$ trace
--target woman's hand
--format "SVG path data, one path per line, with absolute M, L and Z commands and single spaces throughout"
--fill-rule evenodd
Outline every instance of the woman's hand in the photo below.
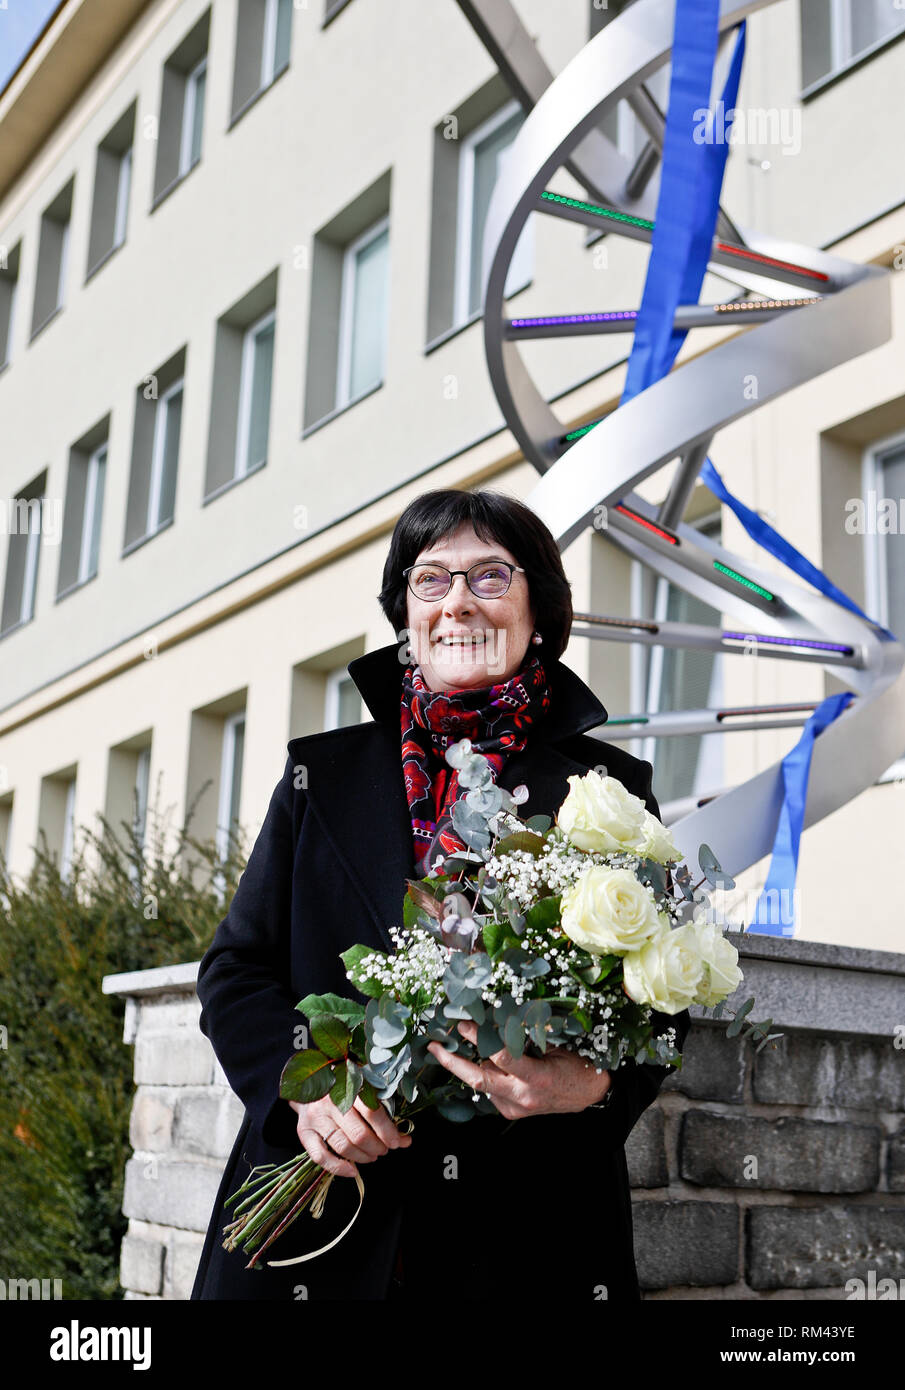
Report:
M 298 1114 L 297 1134 L 303 1147 L 314 1161 L 338 1176 L 357 1176 L 356 1162 L 369 1162 L 385 1154 L 392 1148 L 408 1147 L 412 1141 L 410 1136 L 401 1134 L 383 1104 L 371 1111 L 359 1095 L 344 1115 L 328 1095 L 310 1103 L 288 1102 Z
M 431 1042 L 427 1050 L 452 1073 L 476 1089 L 488 1095 L 501 1115 L 509 1120 L 552 1112 L 577 1112 L 603 1099 L 611 1083 L 609 1071 L 597 1072 L 591 1063 L 564 1047 L 549 1048 L 543 1058 L 522 1057 L 516 1060 L 505 1047 L 480 1063 L 469 1061 L 457 1054 L 448 1052 L 440 1043 Z M 458 1023 L 460 1033 L 473 1044 L 477 1042 L 477 1025 L 472 1021 Z

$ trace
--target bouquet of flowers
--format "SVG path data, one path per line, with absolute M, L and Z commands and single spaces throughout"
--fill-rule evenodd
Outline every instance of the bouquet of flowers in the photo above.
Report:
M 568 778 L 570 790 L 556 817 L 518 818 L 517 809 L 529 796 L 524 786 L 511 793 L 495 784 L 489 762 L 464 738 L 445 752 L 465 793 L 452 806 L 453 827 L 464 848 L 437 861 L 428 877 L 408 882 L 401 929 L 390 929 L 395 949 L 390 955 L 359 943 L 341 954 L 347 975 L 367 1005 L 334 994 L 308 995 L 296 1005 L 309 1020 L 310 1044 L 289 1058 L 281 1076 L 280 1097 L 307 1104 L 328 1094 L 343 1114 L 359 1095 L 371 1110 L 382 1104 L 398 1123 L 431 1106 L 454 1123 L 497 1111 L 492 1099 L 456 1078 L 426 1050 L 433 1040 L 472 1059 L 486 1059 L 505 1047 L 512 1057 L 543 1056 L 550 1047 L 571 1048 L 597 1069 L 615 1073 L 625 1060 L 682 1066 L 673 1028 L 655 1035 L 652 1012 L 674 1016 L 693 1003 L 713 1010 L 715 1018 L 743 979 L 736 950 L 700 905 L 708 899 L 691 881 L 666 828 L 617 779 L 594 772 Z M 258 1166 L 226 1204 L 242 1199 L 225 1233 L 224 1248 L 252 1254 L 247 1268 L 254 1268 L 274 1240 L 307 1208 L 319 1217 L 333 1176 L 303 1151 L 285 1164 Z M 739 1008 L 727 1030 L 767 1045 L 773 1020 L 746 1024 L 752 997 Z M 711 887 L 735 887 L 704 844 L 698 852 L 703 878 Z M 346 1228 L 324 1249 L 269 1265 L 287 1265 L 313 1258 L 342 1239 L 360 1211 L 364 1185 L 358 1175 L 359 1206 Z M 476 1024 L 476 1044 L 453 1034 L 460 1019 Z

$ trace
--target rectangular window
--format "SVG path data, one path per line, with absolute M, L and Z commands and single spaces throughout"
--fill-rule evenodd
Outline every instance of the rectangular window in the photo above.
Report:
M 905 516 L 905 436 L 869 448 L 863 457 L 862 488 L 865 511 L 865 580 L 866 610 L 871 617 L 894 633 L 899 641 L 905 641 L 905 530 L 902 523 Z M 885 781 L 905 776 L 905 748 L 902 753 L 878 780 Z
M 154 204 L 162 198 L 195 167 L 201 157 L 205 103 L 210 14 L 209 9 L 201 17 L 166 61 L 163 68 L 157 141 L 157 157 L 154 182 Z
M 905 31 L 905 8 L 895 0 L 801 0 L 800 15 L 801 32 L 802 84 L 805 89 L 848 67 L 864 55 Z
M 0 371 L 9 363 L 11 351 L 20 262 L 21 241 L 9 252 L 5 246 L 0 246 Z
M 238 6 L 231 116 L 232 121 L 236 120 L 250 103 L 289 65 L 293 0 L 239 0 Z
M 13 806 L 13 792 L 0 796 L 0 855 L 8 869 L 11 841 Z M 0 899 L 8 908 L 9 902 L 0 893 Z
M 517 102 L 512 101 L 463 139 L 461 144 L 457 228 L 457 254 L 454 320 L 458 325 L 482 310 L 484 286 L 489 264 L 482 259 L 485 226 L 492 193 L 505 163 L 508 151 L 524 121 L 524 112 Z M 533 262 L 533 215 L 529 215 L 514 252 L 506 280 L 505 295 L 509 297 L 530 282 Z
M 134 103 L 97 147 L 94 190 L 89 239 L 87 276 L 91 275 L 124 240 L 130 187 L 136 109 Z
M 65 882 L 69 879 L 73 860 L 75 821 L 76 765 L 72 766 L 42 778 L 39 802 L 37 845 L 56 862 L 61 879 Z
M 69 467 L 63 533 L 58 580 L 58 598 L 97 574 L 107 455 L 107 433 L 109 417 L 70 451 Z
M 315 233 L 309 280 L 310 288 L 303 433 L 312 430 L 383 382 L 388 322 L 390 193 L 391 173 L 389 169 Z
M 645 645 L 641 650 L 633 712 L 656 713 L 694 709 L 718 709 L 722 700 L 723 654 L 699 650 Z M 654 786 L 661 809 L 668 802 L 691 795 L 702 795 L 723 789 L 723 733 L 648 737 L 641 741 L 640 756 L 654 765 Z M 686 622 L 720 628 L 722 620 L 720 611 L 633 560 L 636 583 L 640 580 L 642 615 L 654 621 Z M 719 543 L 721 532 L 721 516 L 717 513 L 693 524 L 702 535 Z
M 46 472 L 38 477 L 13 500 L 7 552 L 7 562 L 0 630 L 0 636 L 34 617 L 40 541 L 42 529 Z
M 239 399 L 239 414 L 237 434 L 237 451 L 234 477 L 240 477 L 266 462 L 270 412 L 271 390 L 274 350 L 275 316 L 272 310 L 246 330 L 243 341 Z
M 60 875 L 64 882 L 68 880 L 71 871 L 74 842 L 74 817 L 76 782 L 74 778 L 67 783 L 63 816 L 63 834 L 60 857 Z
M 218 854 L 222 861 L 227 858 L 239 824 L 242 768 L 245 728 L 245 712 L 241 711 L 228 717 L 224 723 L 221 755 L 220 786 L 217 833 Z
M 324 715 L 324 729 L 326 730 L 353 725 L 362 722 L 362 701 L 360 693 L 355 683 L 345 667 L 340 667 L 327 675 Z
M 216 327 L 211 408 L 204 496 L 205 500 L 264 466 L 267 462 L 275 345 L 277 274 L 275 269 L 221 316 Z
M 66 279 L 69 233 L 74 183 L 73 177 L 43 213 L 41 220 L 31 333 L 32 339 L 58 311 L 63 304 Z
M 384 376 L 388 299 L 389 241 L 388 217 L 384 217 L 354 241 L 346 250 L 344 261 L 340 322 L 339 354 L 337 372 L 337 409 L 348 404 L 381 383 Z
M 205 54 L 188 74 L 186 79 L 180 143 L 179 176 L 183 176 L 200 160 L 203 124 L 204 102 L 206 87 L 207 59 Z
M 173 521 L 174 515 L 183 404 L 186 351 L 182 348 L 168 362 L 146 377 L 136 390 L 132 452 L 124 543 L 126 551 Z

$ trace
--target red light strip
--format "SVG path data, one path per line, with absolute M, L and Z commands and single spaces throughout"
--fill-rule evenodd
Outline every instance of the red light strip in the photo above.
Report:
M 621 504 L 617 504 L 614 509 L 653 532 L 657 535 L 671 544 L 675 545 L 679 545 L 679 538 L 673 535 L 630 510 Z
M 792 263 L 763 255 L 735 245 L 723 242 L 717 242 L 717 250 L 733 255 L 752 260 L 764 265 L 793 271 L 800 275 L 825 282 L 829 281 L 830 277 L 826 274 Z

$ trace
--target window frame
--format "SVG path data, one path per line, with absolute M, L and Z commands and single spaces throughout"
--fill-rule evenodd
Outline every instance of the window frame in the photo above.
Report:
M 897 30 L 878 39 L 856 53 L 852 52 L 852 5 L 855 0 L 828 0 L 830 7 L 830 55 L 831 67 L 827 72 L 804 85 L 804 31 L 802 7 L 799 0 L 799 25 L 801 101 L 811 97 L 870 60 L 886 47 L 905 37 L 905 24 Z
M 631 702 L 633 711 L 648 714 L 662 712 L 664 659 L 666 647 L 651 643 L 645 679 L 644 652 L 638 644 L 632 644 L 633 659 L 630 669 Z M 670 581 L 666 576 L 657 574 L 651 620 L 660 623 L 667 621 Z M 631 741 L 634 754 L 655 766 L 656 735 L 640 735 Z M 704 528 L 715 527 L 722 531 L 722 508 L 716 507 L 687 522 L 690 527 L 705 534 Z M 725 672 L 725 653 L 715 651 L 707 697 L 717 683 L 723 687 Z M 633 557 L 631 579 L 633 604 L 640 612 L 642 562 Z M 696 734 L 699 741 L 694 780 L 698 781 L 703 750 L 703 738 L 710 735 Z M 693 788 L 683 795 L 696 797 L 706 794 L 706 790 Z M 672 585 L 682 593 L 681 586 Z
M 236 731 L 239 724 L 243 725 L 243 736 L 246 723 L 246 710 L 243 708 L 227 716 L 224 720 L 221 748 L 221 759 L 216 836 L 217 853 L 221 862 L 227 858 L 229 851 L 229 843 L 232 830 L 233 818 L 231 814 L 232 786 L 235 770 Z M 238 824 L 238 806 L 235 819 Z
M 276 359 L 276 346 L 275 329 L 276 309 L 273 305 L 248 326 L 243 333 L 241 356 L 235 455 L 232 482 L 248 476 L 266 464 L 269 450 L 269 429 L 272 404 L 273 370 Z M 272 324 L 274 328 L 274 346 L 271 368 L 271 380 L 268 395 L 268 448 L 263 459 L 251 464 L 249 460 L 252 397 L 257 337 Z
M 275 78 L 289 63 L 289 54 L 287 53 L 286 62 L 277 69 L 276 60 L 276 45 L 278 30 L 279 11 L 281 0 L 265 0 L 265 7 L 262 34 L 262 44 L 259 91 L 264 91 L 272 84 Z M 288 0 L 290 35 L 290 49 L 291 45 L 293 0 Z
M 148 486 L 148 502 L 145 526 L 145 539 L 151 536 L 175 519 L 175 495 L 173 517 L 168 517 L 161 520 L 160 509 L 163 488 L 164 468 L 164 453 L 166 445 L 166 432 L 161 423 L 167 419 L 168 404 L 170 397 L 180 391 L 184 394 L 184 373 L 171 383 L 157 399 L 151 454 L 151 462 Z M 152 502 L 154 506 L 155 519 L 152 526 Z M 178 480 L 178 446 L 176 468 Z M 181 445 L 181 422 L 180 424 L 180 447 Z
M 205 80 L 205 98 L 208 57 L 206 50 L 192 68 L 185 74 L 182 109 L 182 123 L 180 134 L 177 179 L 185 177 L 196 164 L 200 162 L 202 141 L 200 139 L 197 159 L 191 159 L 192 141 L 198 98 L 198 88 L 202 69 Z M 202 124 L 203 122 L 203 99 L 202 101 Z
M 866 612 L 880 625 L 888 628 L 888 591 L 883 553 L 890 537 L 868 527 L 864 536 L 864 587 Z M 866 501 L 872 488 L 878 499 L 883 495 L 883 458 L 905 448 L 905 431 L 899 431 L 894 434 L 870 443 L 862 452 L 861 473 L 861 497 Z M 877 777 L 875 785 L 905 778 L 905 751 Z
M 334 411 L 340 411 L 384 384 L 386 363 L 386 345 L 389 315 L 389 294 L 387 294 L 388 311 L 383 326 L 383 357 L 379 378 L 354 396 L 350 395 L 353 338 L 352 327 L 358 269 L 357 256 L 373 241 L 387 232 L 387 263 L 386 272 L 389 279 L 389 213 L 385 213 L 344 247 L 341 281 L 336 386 Z
M 85 486 L 82 509 L 79 556 L 74 587 L 84 583 L 98 573 L 98 566 L 90 570 L 91 551 L 94 547 L 96 517 L 97 543 L 99 551 L 102 515 L 96 515 L 99 489 L 101 510 L 103 505 L 103 490 L 108 452 L 108 440 L 104 439 L 90 454 L 87 463 Z
M 23 571 L 22 592 L 20 598 L 18 621 L 8 631 L 34 619 L 37 583 L 37 576 L 40 540 L 43 526 L 43 515 L 45 496 L 36 499 L 27 499 L 39 501 L 37 529 L 33 529 L 31 525 L 32 512 L 29 508 L 29 526 L 25 560 Z
M 472 235 L 476 148 L 523 110 L 518 100 L 511 99 L 462 138 L 459 152 L 456 223 L 456 260 L 453 296 L 453 318 L 452 329 L 456 330 L 483 314 L 483 303 L 472 310 L 470 306 L 470 289 L 475 252 Z M 509 299 L 532 283 L 535 266 L 534 218 L 529 214 L 513 255 L 507 275 L 507 288 L 514 267 L 527 277 L 505 290 L 504 298 Z M 476 250 L 479 255 L 483 248 L 483 244 Z
M 348 680 L 355 687 L 355 683 L 350 675 L 346 666 L 340 666 L 327 673 L 325 685 L 324 712 L 324 731 L 353 726 L 339 724 L 340 700 L 340 686 Z M 363 707 L 359 691 L 360 713 Z M 357 722 L 362 722 L 361 716 Z
M 67 781 L 66 799 L 63 820 L 63 834 L 60 855 L 59 873 L 62 881 L 67 883 L 71 871 L 74 846 L 74 820 L 76 777 L 71 777 Z

